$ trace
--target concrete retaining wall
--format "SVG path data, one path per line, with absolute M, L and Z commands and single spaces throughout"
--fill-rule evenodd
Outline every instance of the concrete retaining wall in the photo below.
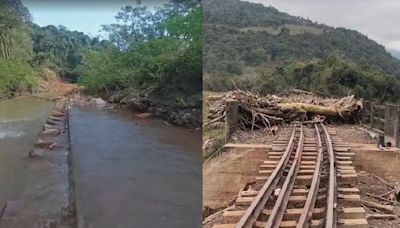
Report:
M 268 148 L 256 147 L 249 145 L 242 144 L 235 147 L 226 148 L 227 151 L 203 164 L 203 207 L 207 206 L 211 208 L 216 208 L 225 206 L 238 194 L 240 189 L 244 187 L 248 183 L 254 181 L 258 173 L 260 166 L 267 158 Z
M 397 148 L 391 148 L 387 150 L 379 150 L 375 144 L 352 144 L 352 151 L 355 152 L 355 166 L 358 171 L 363 170 L 381 177 L 388 181 L 393 183 L 400 182 L 400 150 Z

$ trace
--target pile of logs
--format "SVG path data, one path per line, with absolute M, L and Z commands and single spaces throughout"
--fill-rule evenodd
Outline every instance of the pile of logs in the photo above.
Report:
M 261 96 L 247 91 L 237 90 L 233 90 L 217 96 L 211 96 L 207 98 L 208 114 L 209 121 L 205 123 L 205 126 L 218 122 L 223 122 L 225 117 L 225 103 L 229 100 L 234 100 L 238 101 L 239 107 L 239 129 L 248 130 L 267 128 L 285 123 L 289 123 L 296 121 L 320 122 L 327 118 L 331 118 L 340 119 L 346 122 L 347 121 L 354 118 L 362 109 L 362 101 L 354 98 L 354 96 L 349 96 L 338 99 L 334 98 L 323 98 L 310 93 L 298 93 L 295 95 L 290 95 L 283 97 L 272 95 Z

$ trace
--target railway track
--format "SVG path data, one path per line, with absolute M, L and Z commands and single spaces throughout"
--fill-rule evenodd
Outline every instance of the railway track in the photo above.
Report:
M 259 175 L 256 179 L 256 182 L 240 192 L 235 202 L 235 209 L 224 212 L 223 223 L 212 226 L 214 228 L 288 227 L 304 228 L 309 227 L 343 228 L 358 227 L 368 227 L 365 212 L 360 203 L 359 189 L 353 187 L 357 182 L 357 175 L 352 163 L 354 156 L 350 151 L 350 147 L 336 136 L 335 132 L 322 124 L 307 127 L 300 125 L 285 129 L 274 143 L 272 151 L 268 153 L 268 159 L 260 166 Z

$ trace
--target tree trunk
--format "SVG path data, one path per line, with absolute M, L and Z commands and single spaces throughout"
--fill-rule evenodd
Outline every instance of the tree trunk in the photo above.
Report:
M 340 116 L 338 111 L 340 111 L 335 107 L 330 106 L 328 107 L 311 104 L 303 103 L 279 103 L 277 104 L 280 108 L 285 109 L 295 109 L 305 111 L 308 113 L 312 113 L 321 115 L 332 116 Z

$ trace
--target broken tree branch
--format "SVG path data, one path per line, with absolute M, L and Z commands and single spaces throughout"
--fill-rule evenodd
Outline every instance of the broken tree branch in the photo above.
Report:
M 368 214 L 367 216 L 366 214 L 366 219 L 396 219 L 398 218 L 397 215 L 393 214 Z
M 373 174 L 371 174 L 372 176 L 380 181 L 386 185 L 391 188 L 394 188 L 394 186 L 390 184 L 380 177 Z
M 389 213 L 393 213 L 394 211 L 394 210 L 393 206 L 387 205 L 383 205 L 379 203 L 374 202 L 372 201 L 362 200 L 362 204 L 366 205 L 364 206 L 375 208 Z
M 366 193 L 366 195 L 379 199 L 384 201 L 389 202 L 396 205 L 400 205 L 400 203 L 395 201 L 389 200 L 385 198 L 381 197 L 380 196 L 369 193 Z

